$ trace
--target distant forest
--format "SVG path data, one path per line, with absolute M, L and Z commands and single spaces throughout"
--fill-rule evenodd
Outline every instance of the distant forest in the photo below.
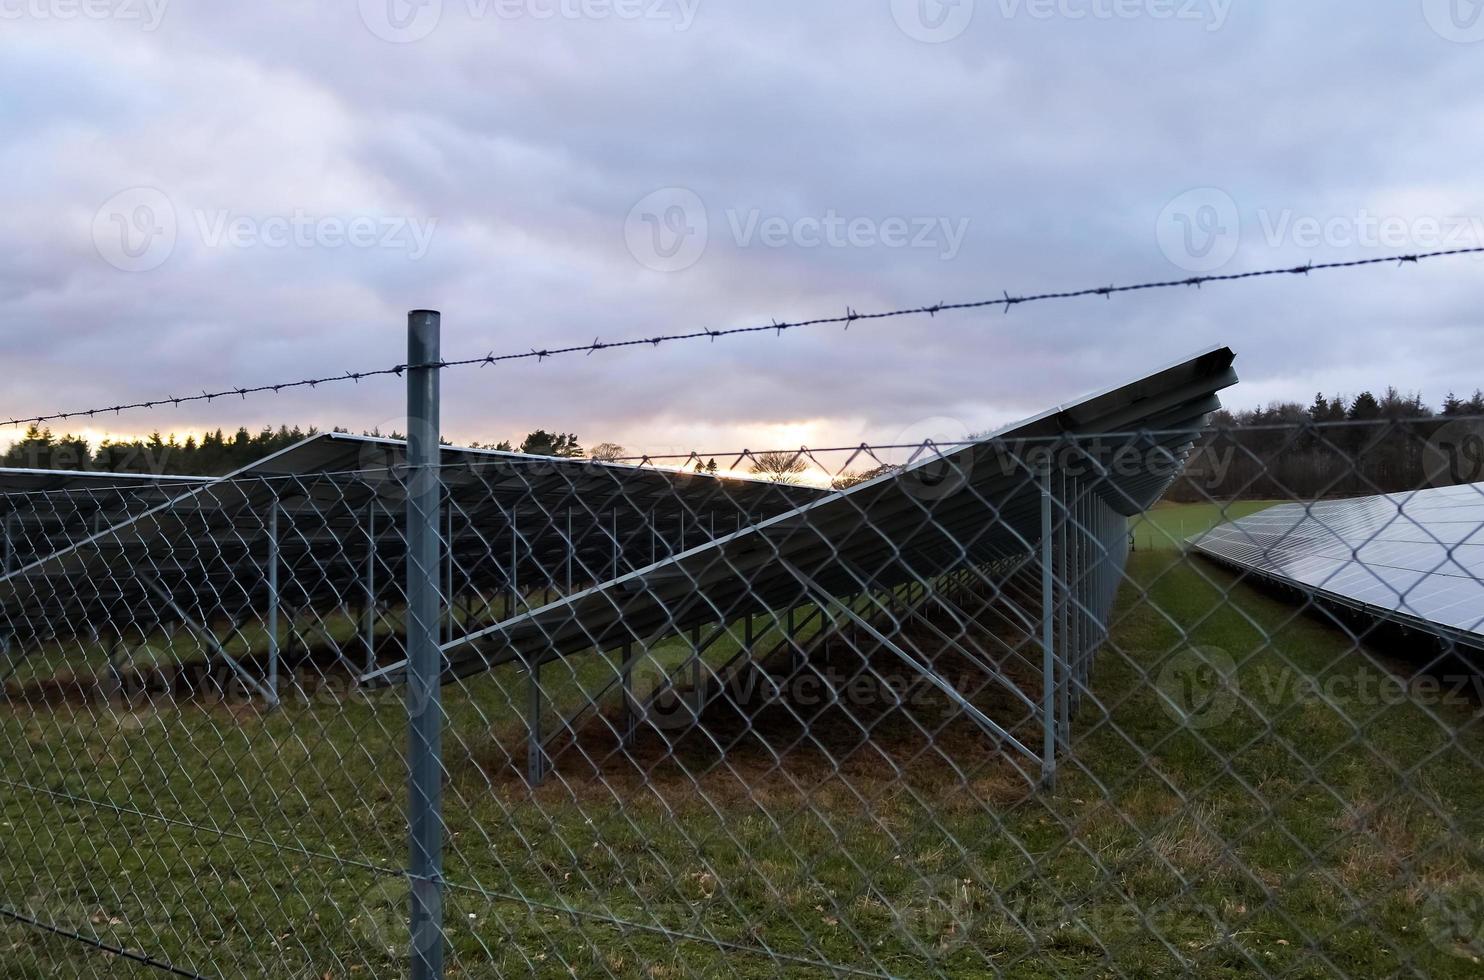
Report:
M 1484 425 L 1459 420 L 1484 418 L 1484 394 L 1477 390 L 1468 400 L 1450 394 L 1437 412 L 1426 405 L 1419 394 L 1403 394 L 1390 387 L 1379 397 L 1365 391 L 1352 399 L 1317 395 L 1311 404 L 1279 403 L 1248 411 L 1215 413 L 1211 430 L 1168 496 L 1182 502 L 1241 499 L 1306 499 L 1402 492 L 1433 486 L 1484 481 Z
M 0 467 L 15 468 L 202 476 L 218 476 L 233 472 L 318 433 L 319 429 L 282 426 L 253 433 L 242 427 L 230 436 L 221 429 L 205 434 L 199 441 L 193 436 L 163 435 L 157 432 L 144 440 L 102 442 L 95 450 L 86 440 L 72 435 L 56 436 L 48 429 L 32 426 L 19 441 L 0 456 Z M 549 456 L 581 457 L 587 455 L 574 434 L 536 430 L 516 446 L 504 441 L 485 446 L 474 442 L 473 447 Z M 592 451 L 600 458 L 617 458 L 624 455 L 624 448 L 605 442 Z M 379 437 L 382 433 L 374 431 L 363 434 Z M 393 432 L 388 437 L 402 438 Z
M 1484 419 L 1484 391 L 1465 399 L 1450 394 L 1437 411 L 1424 404 L 1421 396 L 1387 388 L 1380 397 L 1366 391 L 1355 397 L 1317 395 L 1311 404 L 1279 403 L 1247 411 L 1221 411 L 1169 496 L 1178 501 L 1303 498 L 1396 492 L 1437 484 L 1484 481 L 1484 425 L 1449 423 L 1462 418 Z M 318 429 L 282 426 L 251 432 L 244 427 L 229 435 L 219 429 L 200 438 L 155 434 L 144 440 L 103 443 L 94 448 L 83 439 L 33 427 L 0 457 L 0 467 L 213 476 L 230 473 L 317 433 Z M 574 434 L 538 429 L 517 444 L 507 441 L 472 446 L 546 456 L 611 460 L 628 455 L 622 446 L 604 442 L 586 451 Z M 752 468 L 755 473 L 785 482 L 795 480 L 796 453 L 780 453 L 779 473 L 766 461 Z M 860 477 L 849 477 L 836 483 L 844 487 Z M 702 467 L 715 473 L 715 462 Z

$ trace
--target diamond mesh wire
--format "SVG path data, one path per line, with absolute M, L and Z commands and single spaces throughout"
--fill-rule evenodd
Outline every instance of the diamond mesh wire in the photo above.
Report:
M 1484 860 L 1477 616 L 1484 616 L 1484 476 L 1471 461 L 1475 424 L 1397 423 L 1212 432 L 1192 448 L 1190 431 L 987 441 L 965 455 L 924 446 L 913 469 L 885 451 L 784 454 L 786 485 L 749 476 L 514 457 L 465 458 L 441 471 L 446 932 L 449 976 L 1472 975 L 1484 953 Z M 401 976 L 408 970 L 405 657 L 407 552 L 404 472 L 394 464 L 289 474 L 251 473 L 203 486 L 96 486 L 0 496 L 5 576 L 1 580 L 0 965 L 16 975 Z M 1294 537 L 1261 516 L 1283 502 L 1342 543 L 1316 579 L 1288 560 Z M 1416 613 L 1418 581 L 1443 575 L 1474 623 L 1434 632 Z M 1357 526 L 1333 510 L 1358 505 L 1381 515 Z

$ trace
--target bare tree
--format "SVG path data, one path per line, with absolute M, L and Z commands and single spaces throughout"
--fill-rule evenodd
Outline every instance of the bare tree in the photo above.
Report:
M 844 490 L 854 486 L 874 479 L 885 474 L 895 472 L 901 468 L 887 463 L 861 472 L 847 470 L 840 473 L 831 481 L 831 488 L 837 490 Z
M 800 475 L 808 471 L 808 466 L 800 454 L 783 451 L 761 453 L 755 457 L 751 472 L 773 482 L 794 485 L 801 483 Z
M 590 458 L 596 461 L 612 462 L 624 458 L 628 455 L 627 450 L 623 446 L 609 442 L 604 442 L 599 444 L 592 450 Z

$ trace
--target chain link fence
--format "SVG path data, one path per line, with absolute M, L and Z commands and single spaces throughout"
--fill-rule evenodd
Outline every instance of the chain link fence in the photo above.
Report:
M 0 793 L 0 976 L 380 977 L 419 974 L 417 928 L 438 941 L 447 976 L 1476 976 L 1484 953 L 1484 678 L 1479 671 L 1484 502 L 1477 422 L 1415 421 L 1202 432 L 1207 404 L 1186 392 L 1164 427 L 1009 433 L 968 445 L 737 454 L 712 473 L 698 461 L 602 463 L 444 449 L 427 472 L 391 441 L 325 435 L 221 482 L 92 479 L 62 490 L 5 493 Z M 1386 493 L 1392 498 L 1343 572 L 1306 585 L 1297 566 L 1259 566 L 1279 545 L 1251 535 L 1247 555 L 1213 546 L 1228 522 Z M 441 923 L 408 925 L 413 887 L 430 882 L 408 860 L 409 717 L 438 719 L 441 853 L 434 875 Z M 1376 611 L 1407 611 L 1421 580 L 1394 578 L 1408 541 L 1442 548 L 1433 573 L 1455 591 L 1453 629 Z M 437 684 L 412 687 L 414 622 L 430 622 Z M 436 518 L 435 562 L 420 559 L 411 515 Z M 1370 606 L 1345 604 L 1344 574 L 1377 580 Z M 413 615 L 409 582 L 436 584 L 436 615 Z M 1450 495 L 1442 517 L 1415 509 L 1436 486 Z M 436 516 L 414 505 L 431 486 Z

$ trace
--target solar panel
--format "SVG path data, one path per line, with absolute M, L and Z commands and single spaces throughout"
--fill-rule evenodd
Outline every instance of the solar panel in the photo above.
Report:
M 1484 483 L 1354 499 L 1280 505 L 1220 526 L 1191 540 L 1195 551 L 1269 581 L 1299 588 L 1318 599 L 1430 632 L 1448 640 L 1484 649 L 1484 541 L 1479 532 L 1484 525 Z
M 291 576 L 298 606 L 351 593 L 374 552 L 385 583 L 400 578 L 405 569 L 400 527 L 403 521 L 405 442 L 328 432 L 307 439 L 217 481 L 196 481 L 185 487 L 140 478 L 127 484 L 152 487 L 151 495 L 134 494 L 126 514 L 92 514 L 86 523 L 71 522 L 47 538 L 56 548 L 30 547 L 0 579 L 0 612 L 44 636 L 58 618 L 106 618 L 122 608 L 135 620 L 156 605 L 160 591 L 201 620 L 239 617 L 261 602 L 273 510 L 283 526 L 275 545 L 279 561 L 304 573 Z M 457 584 L 537 582 L 558 571 L 556 584 L 605 580 L 825 495 L 826 490 L 739 477 L 447 446 L 440 455 L 450 579 Z M 27 498 L 27 507 L 69 505 L 71 494 Z M 146 588 L 120 568 L 146 569 L 152 585 Z
M 49 555 L 80 539 L 117 524 L 173 498 L 185 490 L 210 482 L 208 478 L 171 475 L 11 468 L 0 468 L 0 575 Z
M 513 660 L 536 664 L 590 649 L 609 649 L 766 610 L 929 580 L 952 569 L 1027 554 L 1041 537 L 1039 475 L 1058 480 L 1069 468 L 1104 512 L 1129 516 L 1147 510 L 1173 480 L 1210 413 L 1220 407 L 1216 393 L 1236 382 L 1231 350 L 1219 347 L 1135 381 L 1050 410 L 951 453 L 929 456 L 909 468 L 816 500 L 683 553 L 445 644 L 446 680 L 464 677 Z M 1035 473 L 1035 450 L 1063 440 L 1076 444 L 1074 453 L 1046 454 L 1046 474 Z M 396 680 L 406 665 L 401 663 L 376 670 L 368 680 Z

